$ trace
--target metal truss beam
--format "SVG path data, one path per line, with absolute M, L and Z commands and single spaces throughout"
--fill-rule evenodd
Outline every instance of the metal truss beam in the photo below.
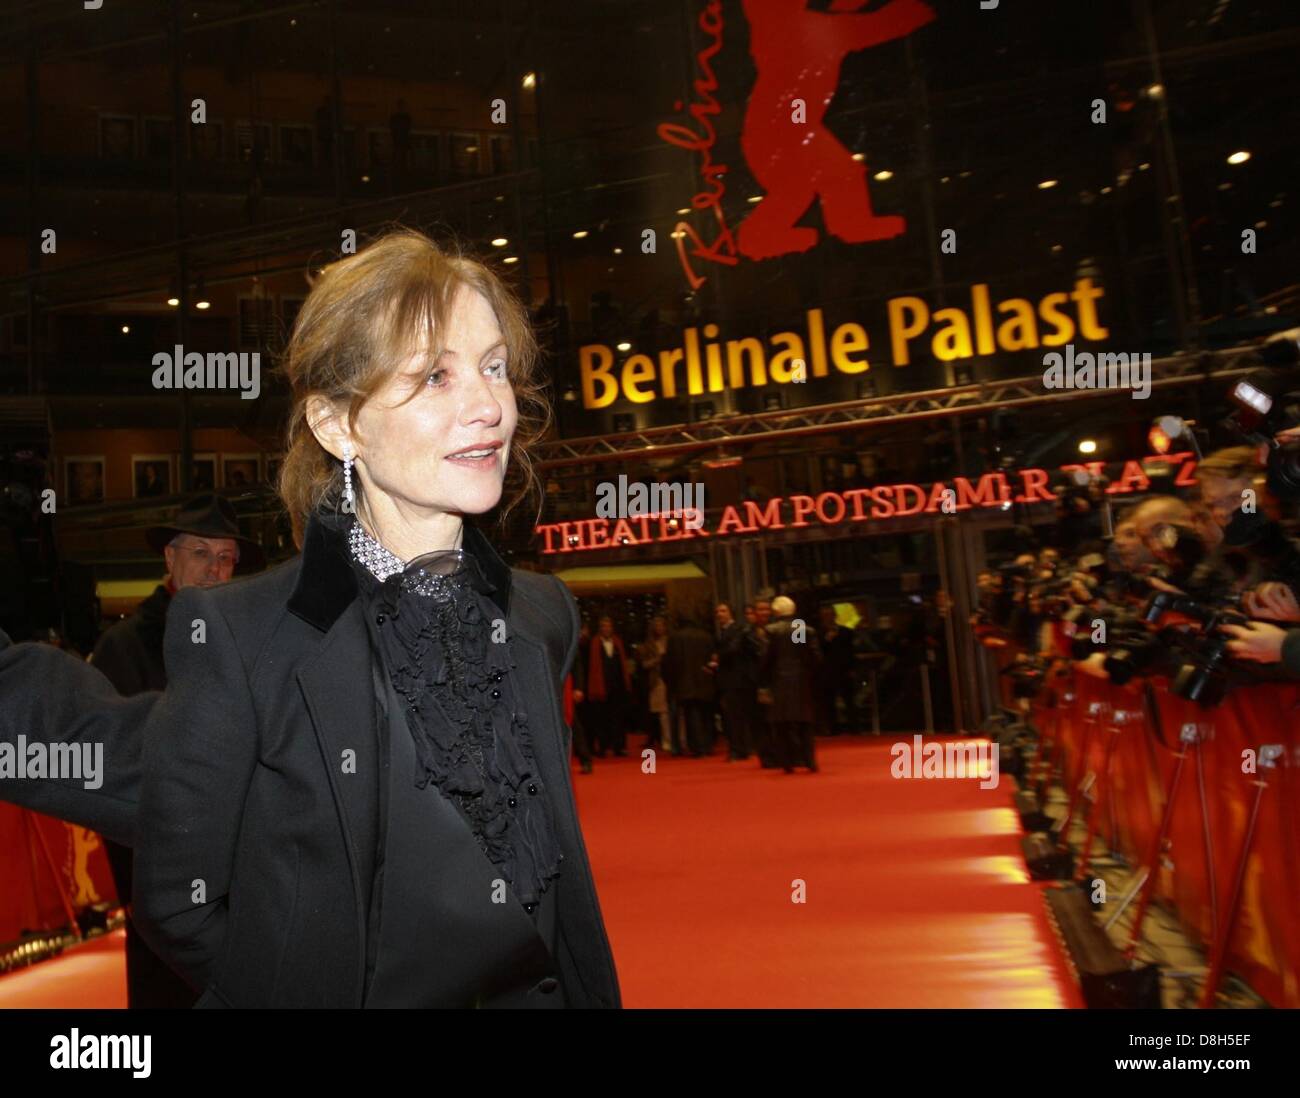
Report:
M 719 415 L 703 422 L 656 427 L 628 433 L 551 440 L 537 446 L 537 468 L 550 469 L 636 457 L 645 458 L 723 448 L 740 448 L 753 443 L 811 435 L 869 429 L 874 426 L 973 414 L 989 414 L 1002 408 L 1025 407 L 1116 396 L 1122 389 L 1046 389 L 1040 376 L 1003 380 L 763 413 Z M 1241 347 L 1228 350 L 1180 354 L 1151 361 L 1151 389 L 1155 390 L 1231 378 L 1250 372 L 1250 368 L 1227 368 L 1233 359 L 1255 348 Z

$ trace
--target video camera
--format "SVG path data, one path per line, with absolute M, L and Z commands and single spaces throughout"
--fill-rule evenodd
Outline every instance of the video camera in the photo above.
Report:
M 1177 639 L 1190 656 L 1180 664 L 1171 682 L 1171 690 L 1178 696 L 1206 707 L 1215 706 L 1223 700 L 1228 688 L 1227 668 L 1229 636 L 1219 630 L 1226 624 L 1244 625 L 1251 619 L 1242 611 L 1237 597 L 1203 600 L 1184 594 L 1157 591 L 1144 610 L 1143 619 L 1149 624 L 1155 625 L 1168 613 L 1176 613 L 1200 623 L 1200 633 L 1177 633 Z

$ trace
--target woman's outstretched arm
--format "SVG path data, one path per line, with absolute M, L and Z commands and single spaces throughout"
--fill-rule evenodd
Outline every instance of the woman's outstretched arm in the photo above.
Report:
M 155 691 L 122 698 L 102 672 L 71 654 L 47 644 L 14 642 L 0 629 L 0 799 L 94 830 L 119 844 L 133 846 L 139 797 L 142 748 L 146 721 L 161 695 Z
M 236 851 L 245 800 L 257 758 L 257 722 L 242 653 L 213 593 L 198 587 L 186 587 L 175 596 L 168 612 L 165 646 L 168 687 L 153 710 L 146 730 L 134 873 L 134 915 L 137 928 L 148 944 L 197 989 L 211 983 L 225 937 Z

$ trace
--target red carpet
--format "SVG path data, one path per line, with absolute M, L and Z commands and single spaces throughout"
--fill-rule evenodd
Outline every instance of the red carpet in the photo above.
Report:
M 1011 804 L 1015 780 L 1004 775 L 998 788 L 983 790 L 977 780 L 896 780 L 889 773 L 894 737 L 818 739 L 820 773 L 761 770 L 756 761 L 726 763 L 723 758 L 662 760 L 657 774 L 646 775 L 635 757 L 597 760 L 593 775 L 575 775 L 581 816 L 627 1007 L 1082 1007 L 1019 849 L 1020 826 Z M 806 881 L 806 904 L 791 902 L 793 880 Z
M 594 775 L 573 774 L 582 819 L 627 1007 L 1077 1007 L 1082 1005 L 1048 924 L 1037 885 L 1030 882 L 1019 851 L 1019 824 L 1011 805 L 1013 779 L 985 791 L 976 780 L 897 780 L 889 775 L 891 736 L 869 741 L 855 737 L 818 741 L 820 774 L 762 771 L 755 762 L 664 758 L 657 774 L 642 774 L 638 758 L 597 760 Z M 0 1006 L 125 1006 L 121 932 L 0 979 Z M 806 904 L 791 901 L 794 880 L 805 881 Z
M 88 1009 L 127 1008 L 127 993 L 125 979 L 125 930 L 119 930 L 65 950 L 59 957 L 37 963 L 0 977 L 0 1008 L 83 1008 Z

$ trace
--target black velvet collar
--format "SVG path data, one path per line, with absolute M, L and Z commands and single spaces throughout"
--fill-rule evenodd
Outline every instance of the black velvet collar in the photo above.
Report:
M 300 575 L 296 587 L 287 604 L 290 611 L 322 631 L 327 631 L 357 596 L 358 588 L 349 550 L 347 532 L 351 516 L 319 511 L 308 520 L 305 532 Z M 465 521 L 462 546 L 467 554 L 472 555 L 491 588 L 491 596 L 503 613 L 508 614 L 512 574 L 480 530 Z

